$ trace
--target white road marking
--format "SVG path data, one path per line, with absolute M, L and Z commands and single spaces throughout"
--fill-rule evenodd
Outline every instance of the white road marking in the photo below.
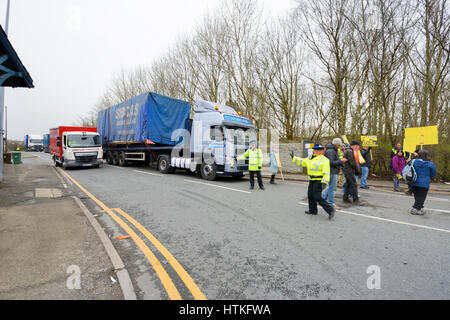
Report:
M 155 176 L 159 177 L 163 177 L 165 176 L 161 174 L 157 174 L 143 171 L 137 170 L 132 170 L 135 172 L 142 173 Z
M 119 169 L 123 170 L 125 168 L 121 167 L 112 165 L 106 165 L 106 166 Z
M 224 189 L 232 191 L 239 192 L 247 194 L 251 194 L 251 192 L 237 189 L 221 186 L 218 185 L 201 182 L 187 179 L 184 179 L 184 181 L 193 183 L 198 184 L 215 187 Z
M 356 216 L 363 217 L 376 220 L 393 223 L 405 225 L 419 228 L 448 233 L 450 233 L 450 230 L 444 229 L 435 228 L 423 225 L 413 224 L 401 221 L 388 219 L 362 214 L 355 213 L 347 211 L 341 210 L 337 210 L 337 212 L 343 213 Z M 303 202 L 299 202 L 300 205 L 305 205 L 307 206 L 308 204 Z
M 376 189 L 380 191 L 378 192 L 364 191 L 360 192 L 363 194 L 366 193 L 371 194 L 380 195 L 380 193 L 388 193 L 394 196 L 405 198 L 412 198 L 413 200 L 413 196 L 399 194 L 395 192 L 381 189 Z M 448 199 L 440 198 L 429 196 L 428 195 L 427 200 L 440 201 L 446 202 L 450 202 L 450 200 Z
M 430 211 L 434 211 L 446 213 L 450 213 L 450 211 L 446 210 L 438 209 L 424 208 L 425 212 L 426 210 Z

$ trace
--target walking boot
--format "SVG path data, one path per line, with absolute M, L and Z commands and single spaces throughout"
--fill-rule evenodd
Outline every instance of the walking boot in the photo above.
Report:
M 333 210 L 329 215 L 329 220 L 332 220 L 334 218 L 336 211 L 337 210 L 333 208 Z

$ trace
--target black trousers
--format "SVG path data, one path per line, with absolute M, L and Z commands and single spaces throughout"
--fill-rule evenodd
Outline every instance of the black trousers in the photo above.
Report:
M 258 184 L 260 188 L 264 187 L 263 184 L 262 176 L 261 175 L 261 171 L 250 171 L 250 186 L 253 187 L 254 187 L 254 182 L 255 184 L 254 178 L 255 173 L 257 176 Z
M 429 189 L 420 187 L 413 186 L 412 189 L 413 195 L 414 193 L 415 202 L 413 206 L 414 209 L 420 210 L 424 208 L 424 203 L 426 199 Z
M 358 194 L 358 190 L 356 178 L 353 172 L 344 172 L 344 175 L 346 179 L 346 183 L 343 200 L 349 200 L 349 195 L 351 194 L 353 198 L 354 202 L 355 201 L 359 199 Z
M 309 212 L 315 214 L 318 212 L 317 204 L 320 204 L 325 211 L 329 214 L 331 214 L 331 213 L 334 209 L 326 200 L 322 198 L 322 185 L 321 181 L 317 180 L 311 180 L 309 183 L 308 192 L 308 196 Z

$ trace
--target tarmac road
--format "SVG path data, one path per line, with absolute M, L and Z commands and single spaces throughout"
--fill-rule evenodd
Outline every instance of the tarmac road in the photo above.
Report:
M 122 217 L 137 234 L 154 254 L 154 258 L 133 240 L 129 239 L 113 242 L 127 267 L 140 299 L 177 299 L 192 299 L 202 297 L 209 299 L 442 299 L 450 299 L 450 195 L 430 194 L 426 202 L 427 215 L 423 216 L 408 215 L 414 198 L 402 194 L 375 190 L 361 190 L 361 199 L 365 205 L 358 207 L 344 205 L 340 200 L 341 190 L 337 192 L 337 204 L 342 208 L 331 222 L 321 208 L 318 216 L 305 215 L 307 184 L 280 182 L 274 186 L 265 181 L 266 191 L 249 190 L 248 180 L 236 181 L 224 178 L 210 183 L 182 171 L 169 175 L 161 175 L 155 169 L 140 167 L 116 167 L 104 165 L 99 169 L 67 170 L 72 180 L 61 171 L 65 184 L 84 201 L 112 237 L 128 234 L 111 216 L 112 208 L 121 208 L 113 212 L 120 217 L 120 212 L 128 214 L 142 226 L 140 230 Z M 37 159 L 24 159 L 26 163 L 51 163 L 49 154 L 40 153 Z M 158 241 L 150 242 L 143 232 L 149 232 Z M 174 260 L 180 264 L 185 273 L 174 267 Z M 77 183 L 90 193 L 90 197 L 80 190 Z M 166 248 L 166 257 L 161 253 Z M 167 251 L 172 258 L 167 259 Z M 195 286 L 199 291 L 195 296 Z

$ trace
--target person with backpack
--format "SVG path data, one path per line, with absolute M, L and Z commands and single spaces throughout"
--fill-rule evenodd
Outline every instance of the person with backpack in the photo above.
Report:
M 403 169 L 404 169 L 406 165 L 406 161 L 403 155 L 403 151 L 398 151 L 396 156 L 393 157 L 392 162 L 393 171 L 394 179 L 394 191 L 398 192 L 402 191 L 400 187 L 400 180 L 403 179 L 402 176 Z
M 423 209 L 426 198 L 430 187 L 431 179 L 437 175 L 436 165 L 431 161 L 430 153 L 426 150 L 420 150 L 418 154 L 418 159 L 412 160 L 414 161 L 412 165 L 414 169 L 416 174 L 416 178 L 412 187 L 412 191 L 415 199 L 414 205 L 410 211 L 411 214 L 416 215 L 424 215 L 425 213 Z
M 407 165 L 411 163 L 413 160 L 418 158 L 419 149 L 416 149 L 410 157 L 410 158 L 406 160 L 406 163 Z M 404 193 L 410 196 L 414 195 L 412 193 L 413 182 L 411 181 L 406 181 L 408 185 L 408 190 Z

